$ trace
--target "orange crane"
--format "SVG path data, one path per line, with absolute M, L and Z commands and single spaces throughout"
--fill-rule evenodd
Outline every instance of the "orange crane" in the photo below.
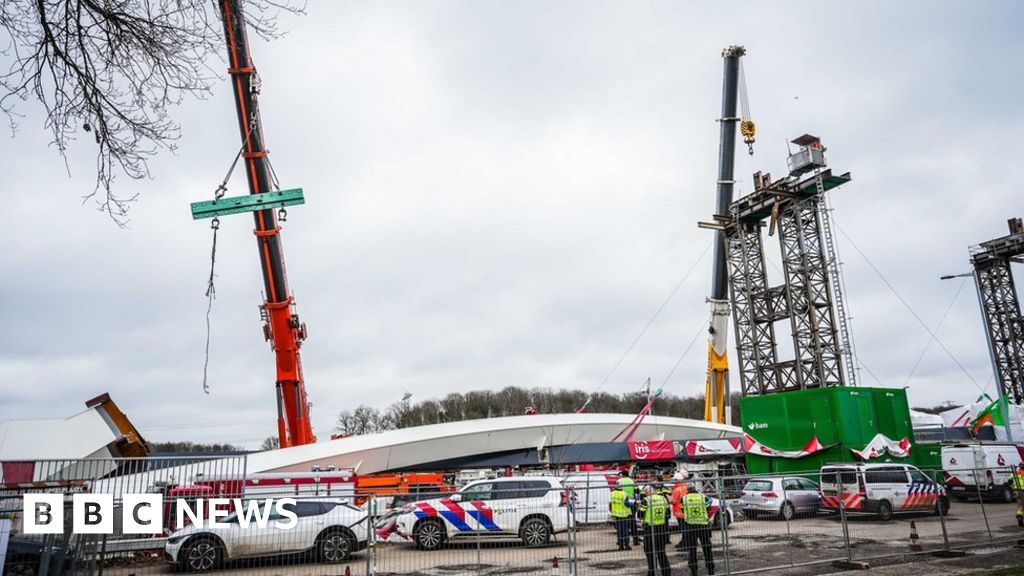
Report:
M 304 203 L 301 189 L 277 190 L 265 149 L 257 98 L 259 82 L 250 57 L 241 0 L 219 0 L 228 51 L 228 62 L 242 144 L 239 156 L 245 166 L 249 195 L 192 203 L 193 218 L 214 218 L 213 227 L 219 226 L 217 216 L 253 211 L 255 225 L 254 234 L 256 238 L 263 279 L 265 300 L 260 308 L 264 337 L 271 343 L 276 359 L 277 427 L 281 448 L 315 443 L 316 438 L 312 429 L 309 413 L 310 406 L 305 389 L 299 349 L 307 334 L 305 324 L 300 321 L 287 282 L 279 221 L 284 219 L 284 207 Z

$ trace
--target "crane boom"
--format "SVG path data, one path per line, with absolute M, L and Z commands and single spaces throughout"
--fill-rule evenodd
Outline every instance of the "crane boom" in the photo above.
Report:
M 309 416 L 309 406 L 304 385 L 299 349 L 306 335 L 305 325 L 299 321 L 293 298 L 288 287 L 277 215 L 273 209 L 254 210 L 255 233 L 264 284 L 265 300 L 261 307 L 265 339 L 270 341 L 276 357 L 277 423 L 281 448 L 316 442 Z M 271 192 L 271 181 L 257 100 L 258 84 L 248 48 L 245 19 L 240 0 L 221 0 L 220 5 L 228 50 L 230 75 L 243 147 L 242 154 L 250 195 Z
M 708 300 L 711 308 L 709 336 L 707 376 L 705 399 L 705 421 L 731 423 L 731 409 L 729 405 L 728 360 L 727 354 L 729 306 L 724 231 L 716 230 L 711 293 Z M 737 104 L 739 84 L 740 59 L 745 53 L 743 46 L 731 46 L 723 51 L 724 70 L 719 150 L 718 173 L 716 201 L 716 215 L 727 216 L 733 199 L 736 129 L 740 119 L 737 115 Z M 744 131 L 750 145 L 753 141 L 753 125 L 751 121 L 749 135 Z

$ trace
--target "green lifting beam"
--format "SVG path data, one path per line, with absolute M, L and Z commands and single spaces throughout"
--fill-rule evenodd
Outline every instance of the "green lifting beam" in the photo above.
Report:
M 223 198 L 216 200 L 190 203 L 193 219 L 201 219 L 261 210 L 279 208 L 296 205 L 305 204 L 302 188 L 291 189 L 240 196 Z

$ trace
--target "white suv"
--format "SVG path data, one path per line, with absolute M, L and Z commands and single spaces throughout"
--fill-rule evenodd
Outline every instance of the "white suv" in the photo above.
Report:
M 472 482 L 457 492 L 440 498 L 415 502 L 391 511 L 376 524 L 378 538 L 386 539 L 393 534 L 413 540 L 418 548 L 426 550 L 439 549 L 447 540 L 477 537 L 500 538 L 518 538 L 530 547 L 544 546 L 550 541 L 552 534 L 565 531 L 568 523 L 570 496 L 556 477 L 514 477 Z
M 218 522 L 225 527 L 213 527 L 208 523 L 188 526 L 171 534 L 165 544 L 165 559 L 187 571 L 208 571 L 216 568 L 225 562 L 237 559 L 313 552 L 320 561 L 333 563 L 346 560 L 352 552 L 364 548 L 367 541 L 367 513 L 345 501 L 327 499 L 297 500 L 293 505 L 278 500 L 273 503 L 274 509 L 268 512 L 264 509 L 267 501 L 253 502 L 261 517 L 269 513 L 268 520 L 261 529 L 253 520 L 244 528 L 234 512 Z M 281 506 L 295 514 L 294 526 L 287 529 L 283 527 L 292 524 L 291 518 L 281 514 Z

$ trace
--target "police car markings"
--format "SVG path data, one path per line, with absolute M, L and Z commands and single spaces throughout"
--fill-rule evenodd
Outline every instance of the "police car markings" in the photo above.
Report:
M 493 511 L 482 501 L 472 501 L 471 503 L 477 510 L 468 510 L 469 514 L 482 526 L 489 531 L 502 531 L 493 521 Z
M 439 511 L 426 503 L 421 502 L 415 505 L 420 509 L 414 511 L 414 515 L 419 519 L 439 516 L 448 522 L 458 531 L 472 531 L 471 527 L 464 521 L 467 513 L 481 526 L 488 531 L 502 531 L 493 521 L 493 511 L 482 501 L 473 501 L 469 503 L 476 508 L 468 511 L 452 500 L 446 499 L 439 502 L 448 509 Z

